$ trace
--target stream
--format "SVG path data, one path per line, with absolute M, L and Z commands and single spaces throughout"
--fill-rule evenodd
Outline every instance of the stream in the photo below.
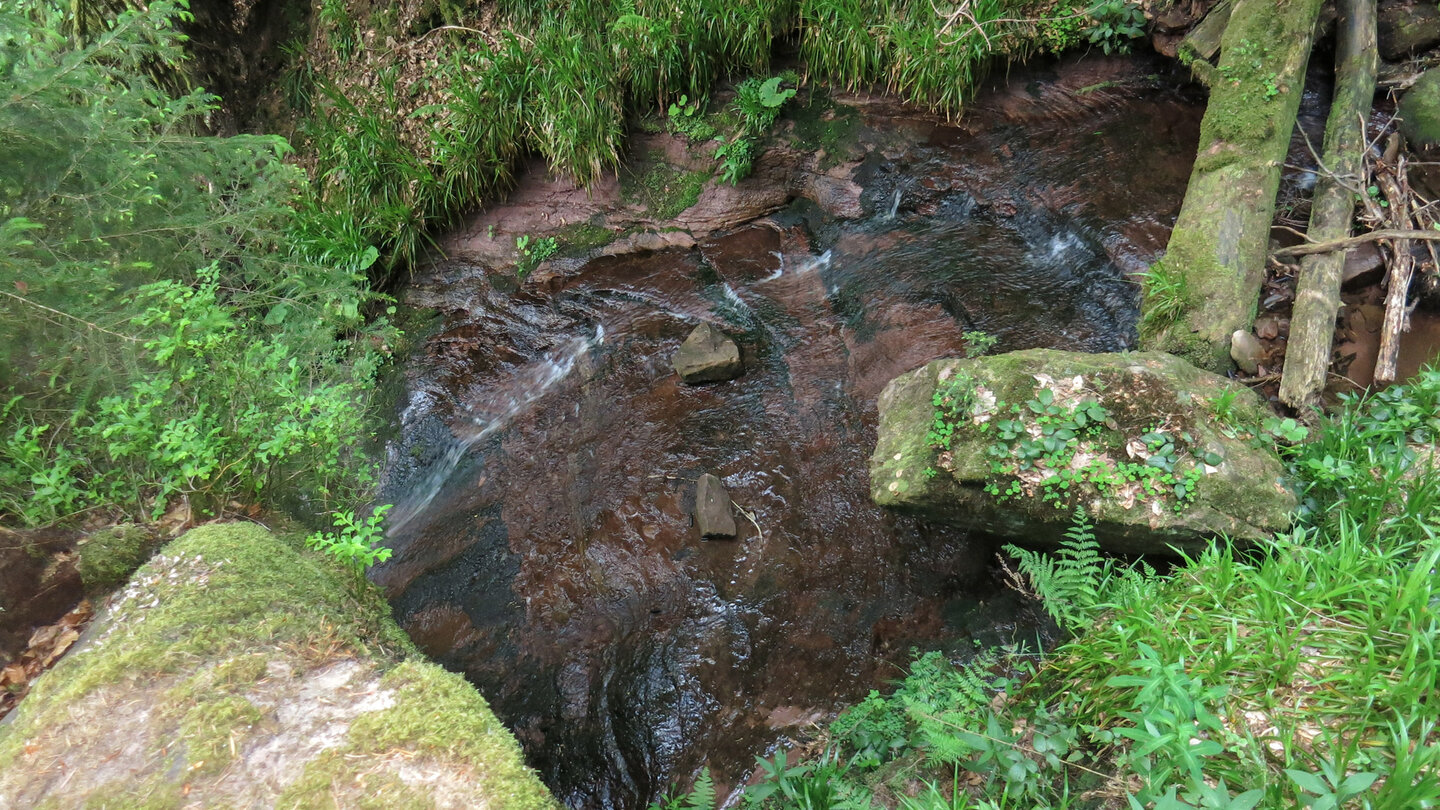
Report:
M 477 684 L 560 800 L 573 808 L 642 808 L 707 765 L 724 789 L 743 784 L 760 756 L 900 675 L 916 649 L 943 649 L 958 659 L 997 644 L 1035 645 L 1053 631 L 1031 603 L 999 582 L 992 540 L 882 511 L 868 501 L 868 458 L 875 444 L 876 398 L 889 379 L 933 359 L 964 354 L 968 329 L 993 335 L 997 352 L 1033 347 L 1114 352 L 1134 345 L 1138 287 L 1131 278 L 1162 250 L 1188 177 L 1202 110 L 1198 94 L 1143 60 L 1091 59 L 1013 69 L 954 124 L 883 98 L 838 99 L 858 118 L 850 157 L 864 215 L 840 219 L 803 197 L 746 225 L 698 236 L 694 246 L 594 258 L 514 289 L 485 267 L 458 257 L 419 272 L 405 300 L 441 311 L 440 324 L 408 361 L 398 436 L 390 443 L 384 497 L 396 504 L 388 526 L 394 557 L 374 574 L 419 648 Z M 735 381 L 691 387 L 680 383 L 669 362 L 680 342 L 703 320 L 738 339 L 746 373 Z M 719 475 L 737 505 L 738 539 L 702 542 L 691 522 L 695 479 L 705 471 Z

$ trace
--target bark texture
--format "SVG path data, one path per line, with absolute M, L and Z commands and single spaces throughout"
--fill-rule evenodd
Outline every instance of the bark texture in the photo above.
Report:
M 1251 328 L 1264 274 L 1268 236 L 1281 169 L 1303 90 L 1304 77 L 1321 0 L 1236 0 L 1222 42 L 1222 51 L 1202 127 L 1197 156 L 1184 202 L 1164 259 L 1151 270 L 1142 307 L 1141 336 L 1143 348 L 1172 352 L 1208 370 L 1221 371 L 1230 368 L 1229 343 L 1234 330 Z
M 1377 65 L 1375 0 L 1344 0 L 1337 49 L 1337 82 L 1326 131 L 1321 174 L 1314 193 L 1308 237 L 1312 243 L 1344 239 L 1350 234 L 1355 195 L 1363 193 L 1364 122 L 1374 96 Z M 1283 402 L 1297 409 L 1315 405 L 1325 384 L 1331 358 L 1336 317 L 1339 307 L 1345 252 L 1338 251 L 1308 256 L 1303 260 L 1292 317 L 1290 334 L 1279 395 Z

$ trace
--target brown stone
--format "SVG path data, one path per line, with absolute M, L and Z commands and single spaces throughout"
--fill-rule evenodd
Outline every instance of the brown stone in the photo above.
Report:
M 686 383 L 693 384 L 734 379 L 744 371 L 738 346 L 733 340 L 708 323 L 701 323 L 689 336 L 676 352 L 673 361 L 674 369 Z
M 707 473 L 700 476 L 697 482 L 696 489 L 695 521 L 702 538 L 734 538 L 737 534 L 737 529 L 733 514 L 732 502 L 719 478 L 711 474 Z

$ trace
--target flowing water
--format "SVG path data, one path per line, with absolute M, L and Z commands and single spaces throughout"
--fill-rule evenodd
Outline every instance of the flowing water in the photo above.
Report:
M 996 336 L 999 351 L 1041 346 L 1092 351 L 1120 350 L 1133 344 L 1137 289 L 1127 276 L 1158 254 L 1179 205 L 1200 111 L 1193 96 L 1129 63 L 1111 60 L 1017 73 L 954 126 L 891 103 L 861 105 L 863 158 L 856 169 L 867 216 L 838 222 L 803 200 L 757 223 L 703 239 L 696 248 L 596 259 L 545 283 L 502 292 L 482 268 L 451 261 L 417 280 L 418 299 L 440 303 L 444 323 L 409 363 L 409 394 L 387 474 L 394 558 L 377 572 L 401 623 L 424 650 L 479 685 L 557 795 L 573 808 L 640 808 L 706 763 L 725 786 L 743 781 L 757 754 L 898 675 L 916 647 L 965 652 L 993 644 L 1033 642 L 1042 627 L 1030 605 L 994 581 L 992 541 L 879 510 L 869 502 L 867 463 L 875 442 L 876 398 L 888 380 L 934 358 L 963 354 L 967 329 Z M 693 387 L 680 384 L 669 363 L 681 340 L 703 320 L 738 338 L 747 370 L 735 381 Z M 695 479 L 705 471 L 720 475 L 736 504 L 740 536 L 732 541 L 701 541 L 691 523 Z

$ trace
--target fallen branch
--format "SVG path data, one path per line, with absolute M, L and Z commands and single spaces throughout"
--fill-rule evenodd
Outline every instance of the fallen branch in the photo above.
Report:
M 1387 293 L 1379 347 L 1374 376 L 1375 384 L 1384 385 L 1394 382 L 1397 372 L 1400 334 L 1408 329 L 1407 297 L 1414 268 L 1414 258 L 1410 251 L 1410 239 L 1398 237 L 1391 241 L 1392 258 L 1387 279 Z M 1377 181 L 1387 202 L 1391 228 L 1402 231 L 1410 222 L 1409 201 L 1396 178 L 1404 178 L 1404 160 L 1402 156 L 1397 162 L 1394 175 L 1386 171 L 1377 172 Z
M 1375 0 L 1343 0 L 1344 26 L 1339 30 L 1336 60 L 1337 81 L 1324 143 L 1324 156 L 1316 161 L 1323 168 L 1312 199 L 1308 237 L 1319 241 L 1306 247 L 1316 248 L 1325 241 L 1347 241 L 1354 213 L 1355 190 L 1360 184 L 1364 167 L 1365 127 L 1364 114 L 1373 104 L 1377 64 Z M 1319 251 L 1303 255 L 1279 394 L 1283 402 L 1303 411 L 1318 403 L 1330 364 L 1345 261 L 1343 254 L 1332 251 Z
M 1277 258 L 1291 257 L 1325 253 L 1348 249 L 1367 242 L 1402 239 L 1420 241 L 1440 241 L 1440 230 L 1392 229 L 1379 230 L 1344 238 L 1317 242 L 1276 249 L 1270 255 Z

